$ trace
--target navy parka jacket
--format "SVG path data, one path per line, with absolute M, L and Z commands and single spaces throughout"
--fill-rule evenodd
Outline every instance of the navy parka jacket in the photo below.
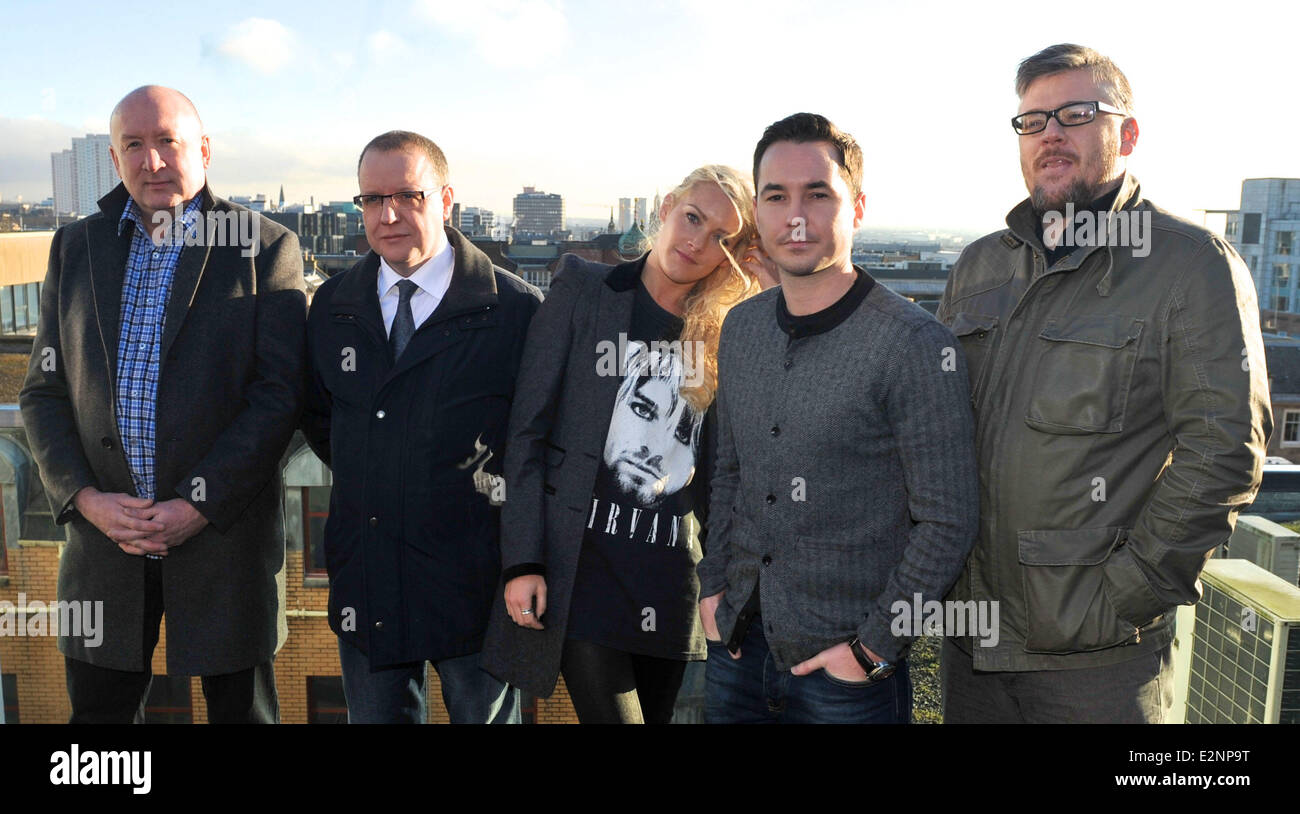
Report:
M 516 377 L 530 320 L 541 302 L 539 290 L 499 267 L 455 229 L 447 228 L 456 259 L 449 289 L 435 311 L 417 329 L 396 365 L 392 362 L 376 289 L 380 258 L 373 251 L 351 269 L 326 281 L 315 294 L 308 320 L 310 377 L 303 429 L 314 451 L 334 472 L 324 546 L 330 583 L 329 624 L 338 636 L 369 654 L 372 669 L 425 659 L 434 661 L 478 652 L 500 582 L 499 532 L 503 482 L 499 477 Z

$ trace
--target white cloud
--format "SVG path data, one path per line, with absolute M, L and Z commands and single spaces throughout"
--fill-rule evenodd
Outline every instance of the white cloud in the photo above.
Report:
M 332 140 L 311 141 L 291 138 L 284 133 L 269 130 L 243 128 L 212 132 L 213 159 L 208 178 L 216 194 L 223 197 L 261 193 L 277 196 L 282 183 L 289 202 L 306 202 L 313 195 L 317 201 L 347 199 L 356 194 L 355 163 L 360 146 L 353 147 L 354 140 L 339 142 Z
M 390 66 L 394 64 L 398 64 L 412 57 L 413 50 L 409 44 L 401 37 L 389 31 L 381 29 L 368 36 L 366 41 L 372 57 L 377 62 L 382 66 Z
M 500 68 L 510 68 L 536 64 L 537 60 L 561 53 L 570 40 L 570 26 L 559 4 L 550 0 L 487 0 L 473 5 L 459 0 L 416 0 L 414 6 L 417 14 L 453 35 L 468 40 L 486 62 Z
M 302 49 L 297 35 L 278 21 L 265 18 L 251 17 L 228 28 L 215 43 L 211 42 L 205 43 L 205 51 L 213 53 L 220 58 L 244 65 L 262 74 L 273 74 L 297 59 Z

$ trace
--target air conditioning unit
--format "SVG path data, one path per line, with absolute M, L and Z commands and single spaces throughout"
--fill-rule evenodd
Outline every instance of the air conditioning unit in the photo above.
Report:
M 1300 534 L 1258 515 L 1243 515 L 1238 518 L 1235 529 L 1226 546 L 1221 547 L 1221 556 L 1236 559 L 1245 559 L 1278 576 L 1292 585 L 1300 585 Z
M 1196 606 L 1191 630 L 1178 629 L 1179 648 L 1190 648 L 1190 657 L 1176 658 L 1176 697 L 1185 697 L 1185 723 L 1300 723 L 1300 589 L 1247 560 L 1235 559 L 1209 559 L 1202 573 L 1203 597 Z

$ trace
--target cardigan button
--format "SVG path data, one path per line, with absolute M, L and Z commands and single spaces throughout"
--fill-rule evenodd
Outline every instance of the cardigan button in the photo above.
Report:
M 774 437 L 780 436 L 780 430 L 779 425 L 771 427 L 770 434 Z
M 110 437 L 104 436 L 106 437 L 101 438 L 101 443 L 104 448 L 108 449 L 112 449 L 114 445 L 113 441 Z
M 770 505 L 776 503 L 776 497 L 772 494 L 768 494 L 765 499 L 765 502 Z

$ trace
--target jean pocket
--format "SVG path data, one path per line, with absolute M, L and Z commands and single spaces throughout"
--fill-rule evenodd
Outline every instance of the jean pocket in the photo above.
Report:
M 1036 341 L 1037 364 L 1025 419 L 1027 425 L 1039 431 L 1061 435 L 1078 435 L 1096 433 L 1117 433 L 1123 430 L 1124 417 L 1140 343 L 1143 321 L 1137 318 L 1117 315 L 1081 315 L 1070 318 L 1049 320 Z
M 1018 532 L 1019 560 L 1022 572 L 1027 626 L 1024 648 L 1026 652 L 1060 654 L 1099 650 L 1122 644 L 1133 637 L 1135 629 L 1119 616 L 1106 593 L 1103 568 L 1111 553 L 1125 537 L 1129 529 L 1116 527 L 1070 530 L 1035 530 Z
M 862 680 L 858 681 L 838 677 L 829 672 L 827 668 L 824 667 L 820 669 L 821 675 L 829 682 L 838 686 L 855 689 L 869 687 L 883 682 L 871 682 L 864 677 Z

